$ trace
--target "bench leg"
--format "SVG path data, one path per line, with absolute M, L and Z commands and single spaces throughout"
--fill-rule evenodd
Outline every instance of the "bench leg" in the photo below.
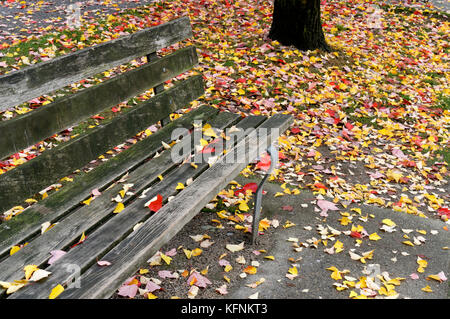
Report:
M 252 234 L 252 242 L 254 245 L 258 233 L 259 225 L 259 221 L 261 212 L 262 204 L 262 197 L 263 185 L 267 179 L 271 174 L 276 166 L 278 162 L 278 152 L 277 148 L 272 145 L 267 149 L 267 153 L 271 156 L 271 164 L 269 169 L 259 185 L 256 192 L 255 203 L 254 213 L 253 217 Z

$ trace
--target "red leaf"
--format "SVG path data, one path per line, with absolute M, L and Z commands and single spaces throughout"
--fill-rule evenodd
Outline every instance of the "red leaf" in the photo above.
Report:
M 445 215 L 448 217 L 450 217 L 450 209 L 445 207 L 442 207 L 438 209 L 438 213 L 440 216 Z
M 352 130 L 354 126 L 352 124 L 348 122 L 345 124 L 345 126 L 348 130 Z
M 151 211 L 156 212 L 162 207 L 163 198 L 159 193 L 154 200 L 150 202 L 148 206 Z
M 362 238 L 362 234 L 358 233 L 359 232 L 352 231 L 350 234 L 351 237 L 356 238 Z
M 301 130 L 297 127 L 293 127 L 291 130 L 292 133 L 297 134 L 301 132 Z
M 292 211 L 293 210 L 293 206 L 287 205 L 286 206 L 282 206 L 282 210 L 288 211 Z
M 237 194 L 241 193 L 245 194 L 246 192 L 246 190 L 250 190 L 254 193 L 256 193 L 258 186 L 256 183 L 249 183 L 245 185 L 244 186 L 244 187 L 235 191 L 234 192 L 235 195 L 239 195 Z

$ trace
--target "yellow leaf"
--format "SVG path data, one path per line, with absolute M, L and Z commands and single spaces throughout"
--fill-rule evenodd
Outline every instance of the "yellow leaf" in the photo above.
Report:
M 209 265 L 204 269 L 199 272 L 203 275 L 207 275 L 207 274 L 209 270 Z
M 125 192 L 122 188 L 121 192 L 120 190 L 119 193 L 122 199 L 123 197 L 124 199 L 125 193 Z
M 241 211 L 246 212 L 250 209 L 249 208 L 246 202 L 242 201 L 240 201 L 239 208 L 237 208 Z
M 335 252 L 338 253 L 342 251 L 343 251 L 343 243 L 338 240 L 337 240 L 333 247 L 335 248 Z
M 42 200 L 48 197 L 48 195 L 46 192 L 42 194 L 42 199 L 41 197 Z
M 284 223 L 283 228 L 286 228 L 284 229 L 295 226 L 296 224 L 293 223 L 288 220 L 287 220 L 285 224 Z
M 382 238 L 376 233 L 372 233 L 374 234 L 369 235 L 369 239 L 375 241 L 379 240 Z
M 231 281 L 229 277 L 225 276 L 224 277 L 223 276 L 224 280 L 228 282 L 229 284 L 230 282 Z
M 192 256 L 198 256 L 202 254 L 202 249 L 198 248 L 194 248 L 196 249 L 192 250 Z
M 192 251 L 187 249 L 183 249 L 184 252 L 188 260 L 189 259 L 192 257 Z
M 257 230 L 262 231 L 267 230 L 270 225 L 270 221 L 265 218 L 264 219 L 260 221 L 259 225 L 259 229 Z
M 25 279 L 27 280 L 32 276 L 33 272 L 39 269 L 36 265 L 28 265 L 24 267 L 25 275 Z
M 263 258 L 271 260 L 275 260 L 274 256 L 266 256 Z
M 335 267 L 333 266 L 326 269 L 332 271 L 331 278 L 335 280 L 343 279 L 342 278 L 340 271 Z
M 396 226 L 396 223 L 389 219 L 384 219 L 383 218 L 382 223 L 390 227 L 395 226 Z
M 208 141 L 207 141 L 204 139 L 200 139 L 200 145 L 204 147 L 205 146 L 209 144 Z
M 157 299 L 158 297 L 151 293 L 147 293 L 147 299 Z
M 140 269 L 139 272 L 142 276 L 143 275 L 149 272 L 149 270 L 147 269 Z
M 430 280 L 431 279 L 441 282 L 442 282 L 442 279 L 437 275 L 429 275 L 426 279 Z
M 227 272 L 231 271 L 233 268 L 232 266 L 228 264 L 228 265 L 225 266 L 224 271 Z
M 293 268 L 289 268 L 288 273 L 289 273 L 293 275 L 298 275 L 298 268 L 297 270 L 296 266 L 291 267 Z
M 170 265 L 170 263 L 172 259 L 171 257 L 164 255 L 166 254 L 160 253 L 161 258 L 165 261 L 167 265 Z
M 415 245 L 410 241 L 403 241 L 402 243 L 406 245 L 413 246 Z
M 432 292 L 432 291 L 431 287 L 427 285 L 427 286 L 421 289 L 423 291 L 428 292 Z
M 248 274 L 256 274 L 257 270 L 257 268 L 253 266 L 248 266 L 242 271 Z
M 347 225 L 352 222 L 351 221 L 351 220 L 344 216 L 345 217 L 343 217 L 340 219 L 339 220 L 341 224 L 342 225 L 346 226 Z
M 119 202 L 113 212 L 114 213 L 119 213 L 126 207 L 121 203 Z
M 209 127 L 205 129 L 204 128 L 203 133 L 204 135 L 212 137 L 217 138 L 217 136 L 213 129 L 210 127 Z
M 54 299 L 58 297 L 64 290 L 64 288 L 63 286 L 59 284 L 60 285 L 58 285 L 52 289 L 52 290 L 49 296 L 49 299 Z
M 13 246 L 10 250 L 10 255 L 12 255 L 21 249 L 21 247 L 19 246 Z
M 84 204 L 89 206 L 91 201 L 92 201 L 93 197 L 90 197 L 90 198 L 82 202 Z

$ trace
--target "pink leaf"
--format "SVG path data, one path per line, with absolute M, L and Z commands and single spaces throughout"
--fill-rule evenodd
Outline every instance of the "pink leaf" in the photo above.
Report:
M 99 261 L 96 263 L 100 266 L 110 266 L 111 264 L 110 262 L 102 260 L 103 261 Z
M 171 272 L 166 270 L 162 270 L 164 271 L 159 271 L 158 274 L 159 277 L 164 279 L 169 278 L 176 278 L 178 277 Z
M 370 177 L 376 179 L 385 177 L 385 175 L 379 172 L 377 172 L 375 173 L 369 174 Z
M 164 253 L 164 255 L 171 257 L 175 256 L 177 253 L 176 249 L 174 248 Z
M 447 278 L 442 270 L 441 272 L 436 275 L 443 281 L 446 281 L 447 279 Z
M 219 265 L 222 266 L 226 266 L 230 265 L 229 261 L 228 261 L 224 259 L 220 259 L 219 261 Z
M 100 196 L 101 194 L 102 193 L 97 190 L 99 189 L 93 189 L 91 192 L 92 195 L 95 196 Z
M 196 286 L 202 288 L 206 288 L 208 284 L 212 284 L 211 283 L 207 278 L 203 276 L 199 273 L 198 272 L 194 272 L 188 279 L 188 284 L 189 284 L 193 281 L 194 277 L 196 280 L 194 284 Z
M 405 156 L 403 152 L 398 148 L 393 148 L 392 150 L 392 154 L 400 159 L 405 159 L 408 157 L 406 156 Z
M 54 250 L 49 253 L 53 256 L 48 260 L 48 264 L 53 264 L 55 262 L 64 255 L 66 254 L 66 252 L 61 250 Z
M 149 280 L 146 285 L 145 290 L 146 290 L 152 293 L 153 292 L 157 290 L 161 289 L 161 287 L 150 280 Z
M 415 280 L 419 279 L 419 277 L 416 273 L 412 273 L 410 276 L 411 279 Z
M 293 206 L 287 205 L 286 206 L 282 206 L 282 210 L 287 211 L 293 211 Z
M 322 210 L 322 211 L 326 213 L 329 210 L 339 210 L 339 208 L 333 203 L 329 201 L 325 200 L 320 200 L 320 198 L 317 202 L 317 204 Z
M 216 292 L 221 293 L 219 294 L 224 295 L 228 294 L 227 287 L 225 283 L 224 285 L 223 285 L 218 288 L 216 288 Z

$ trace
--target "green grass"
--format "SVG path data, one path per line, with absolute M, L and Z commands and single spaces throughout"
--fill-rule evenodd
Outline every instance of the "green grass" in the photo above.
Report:
M 440 109 L 449 111 L 450 109 L 450 96 L 446 96 L 441 93 L 438 97 L 438 103 L 433 107 L 436 108 L 440 108 Z

